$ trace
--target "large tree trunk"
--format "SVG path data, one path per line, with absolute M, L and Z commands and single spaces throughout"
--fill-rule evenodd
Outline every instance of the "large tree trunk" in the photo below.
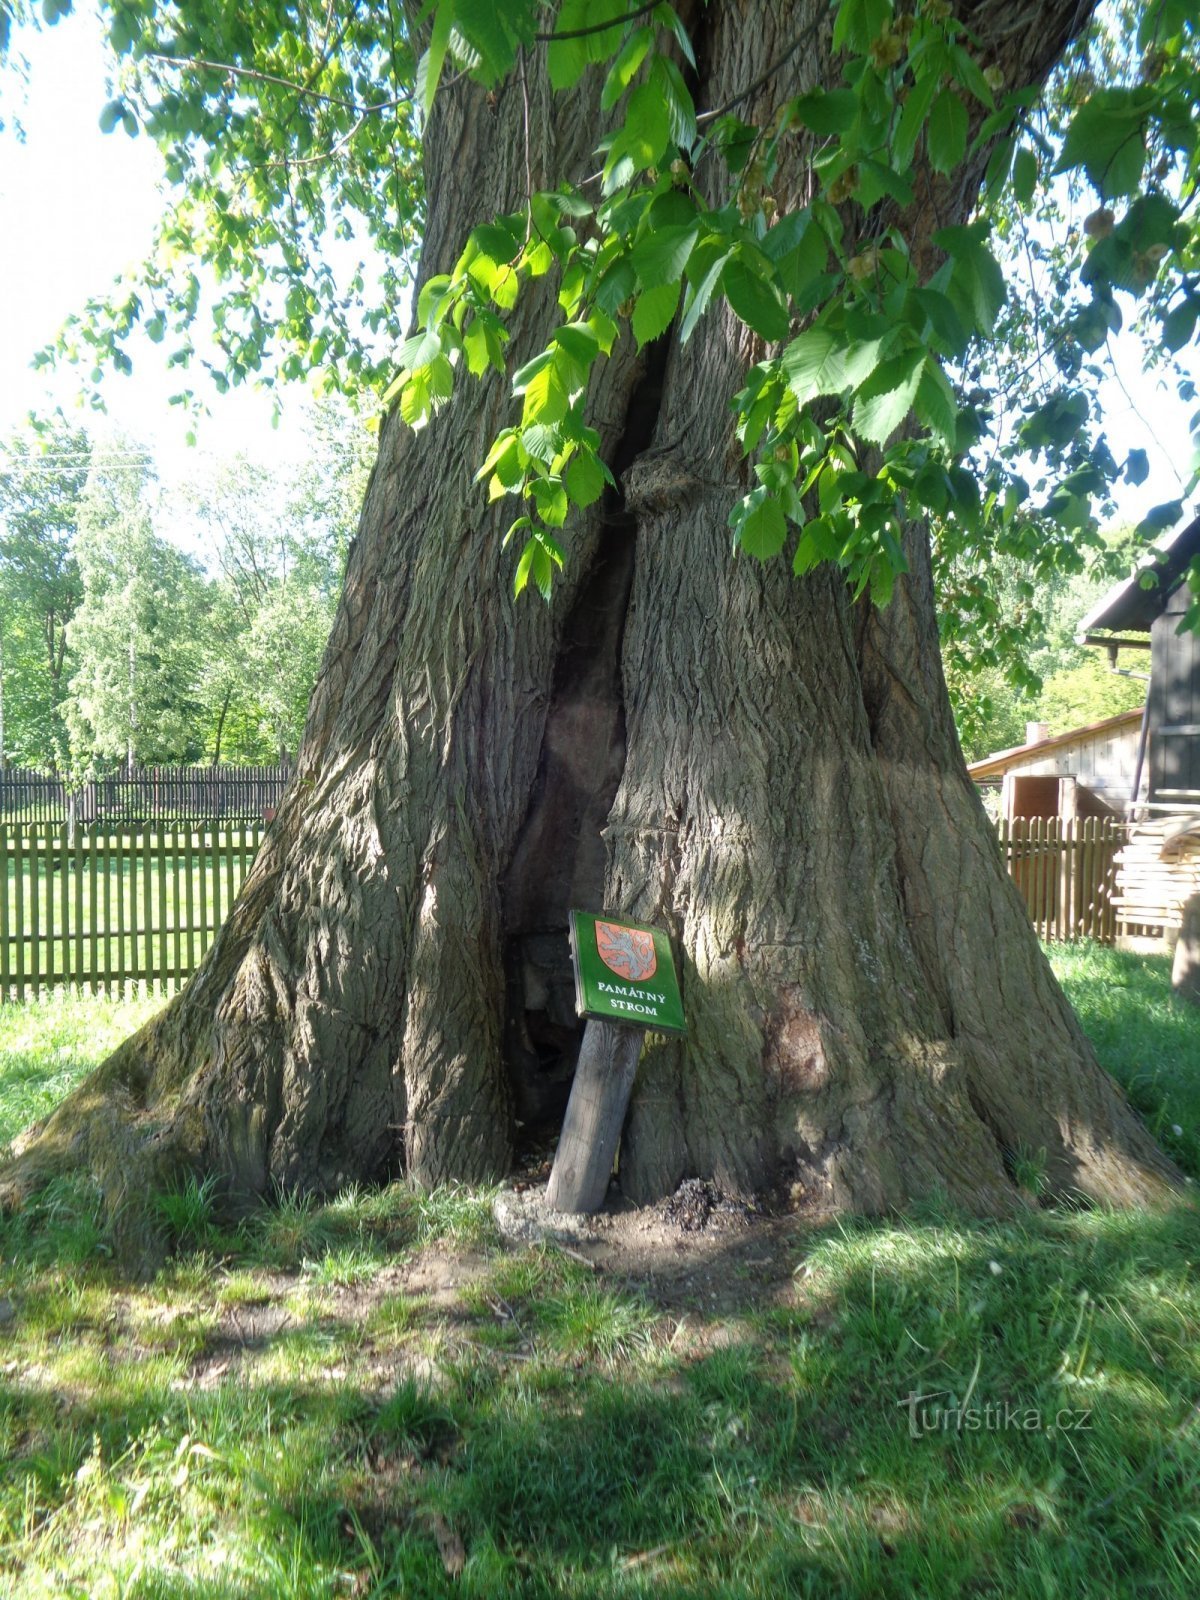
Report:
M 686 347 L 667 337 L 640 357 L 624 342 L 594 382 L 590 411 L 625 491 L 581 518 L 552 604 L 510 598 L 510 560 L 499 548 L 509 509 L 486 507 L 473 470 L 512 406 L 502 381 L 460 385 L 451 406 L 419 435 L 387 423 L 292 787 L 229 921 L 190 987 L 51 1117 L 7 1176 L 10 1197 L 63 1163 L 88 1163 L 119 1194 L 184 1166 L 217 1172 L 239 1193 L 407 1172 L 422 1184 L 503 1174 L 523 1126 L 560 1121 L 578 1038 L 566 935 L 568 908 L 606 909 L 669 926 L 680 954 L 689 1034 L 647 1043 L 619 1156 L 621 1187 L 640 1202 L 670 1192 L 684 1175 L 712 1176 L 730 1191 L 775 1190 L 803 1203 L 880 1210 L 934 1190 L 990 1213 L 1020 1203 L 1010 1172 L 1017 1154 L 1042 1152 L 1050 1192 L 1136 1202 L 1167 1191 L 1172 1173 L 1095 1059 L 1041 955 L 962 764 L 942 679 L 924 531 L 909 531 L 911 574 L 883 613 L 852 604 L 837 575 L 731 559 L 726 515 L 747 474 L 732 440 L 728 402 L 755 348 L 740 323 L 711 313 Z M 595 167 L 591 87 L 551 100 L 538 67 L 491 98 L 464 81 L 443 95 L 429 135 L 429 224 L 423 272 L 446 270 L 473 222 L 519 205 L 528 185 Z M 762 75 L 803 27 L 805 7 L 783 0 L 698 8 L 699 105 L 720 106 Z M 991 54 L 1013 83 L 1043 74 L 1080 16 L 1074 0 L 980 7 Z M 772 104 L 827 74 L 828 31 L 761 89 Z M 516 360 L 543 345 L 554 310 L 549 290 L 522 303 L 513 323 Z M 966 214 L 971 194 L 937 181 L 921 197 L 929 228 Z M 779 201 L 804 199 L 806 152 L 798 143 Z

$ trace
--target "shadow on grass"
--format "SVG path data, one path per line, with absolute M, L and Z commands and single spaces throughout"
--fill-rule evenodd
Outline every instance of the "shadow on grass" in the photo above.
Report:
M 930 1212 L 899 1224 L 854 1222 L 794 1235 L 795 1289 L 766 1306 L 750 1290 L 736 1319 L 654 1313 L 652 1288 L 598 1286 L 547 1252 L 501 1258 L 461 1319 L 479 1338 L 448 1337 L 442 1311 L 414 1317 L 400 1340 L 377 1342 L 355 1312 L 321 1316 L 318 1363 L 295 1364 L 284 1333 L 262 1342 L 255 1359 L 210 1388 L 187 1388 L 181 1365 L 124 1346 L 96 1311 L 66 1339 L 44 1329 L 0 1377 L 0 1573 L 80 1565 L 123 1579 L 123 1596 L 515 1595 L 822 1596 L 1192 1594 L 1200 1551 L 1200 1354 L 1200 1218 L 1185 1207 L 1170 1213 L 1040 1213 L 997 1224 Z M 568 1331 L 608 1314 L 630 1328 L 655 1318 L 654 1337 L 587 1360 Z M 483 1333 L 501 1288 L 504 1314 L 523 1330 L 521 1349 L 489 1348 Z M 466 1565 L 449 1576 L 457 1537 Z

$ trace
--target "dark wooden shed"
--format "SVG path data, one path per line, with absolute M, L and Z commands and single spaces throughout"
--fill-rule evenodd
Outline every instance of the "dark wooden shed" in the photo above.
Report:
M 1119 941 L 1137 947 L 1170 947 L 1181 925 L 1185 906 L 1200 890 L 1200 833 L 1194 820 L 1200 816 L 1200 633 L 1178 631 L 1193 598 L 1187 577 L 1193 562 L 1200 559 L 1200 521 L 1199 517 L 1166 542 L 1155 559 L 1108 594 L 1080 623 L 1080 636 L 1084 643 L 1105 648 L 1115 666 L 1121 650 L 1150 650 L 1150 682 L 1129 803 L 1130 823 L 1125 844 L 1117 856 L 1115 894 Z M 1149 774 L 1145 798 L 1137 801 L 1143 766 Z
M 1200 633 L 1177 631 L 1192 598 L 1189 586 L 1181 581 L 1165 598 L 1163 610 L 1151 625 L 1151 680 L 1149 696 L 1149 722 L 1150 800 L 1174 806 L 1178 802 L 1200 805 Z
M 1149 786 L 1145 807 L 1151 814 L 1200 812 L 1200 633 L 1178 631 L 1192 598 L 1186 575 L 1194 559 L 1200 558 L 1200 516 L 1170 539 L 1155 559 L 1108 593 L 1080 624 L 1080 637 L 1088 644 L 1106 648 L 1115 666 L 1120 650 L 1150 650 L 1150 684 L 1143 727 L 1138 775 L 1131 789 L 1130 802 L 1136 797 L 1143 763 L 1148 761 Z

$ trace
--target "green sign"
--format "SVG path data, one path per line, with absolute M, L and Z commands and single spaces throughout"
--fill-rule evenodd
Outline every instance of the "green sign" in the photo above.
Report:
M 681 995 L 668 936 L 663 930 L 598 914 L 571 911 L 570 932 L 576 983 L 577 1010 L 583 1016 L 666 1032 L 686 1032 Z

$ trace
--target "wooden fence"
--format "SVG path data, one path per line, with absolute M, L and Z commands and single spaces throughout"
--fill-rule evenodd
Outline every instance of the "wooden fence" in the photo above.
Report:
M 118 992 L 130 984 L 145 984 L 165 994 L 193 973 L 224 920 L 262 842 L 262 822 L 197 827 L 159 824 L 79 826 L 71 833 L 64 825 L 0 822 L 0 1000 L 20 999 L 62 986 Z M 1114 899 L 1115 854 L 1125 841 L 1126 828 L 1112 819 L 1002 819 L 997 830 L 1007 869 L 1021 889 L 1035 930 L 1043 939 L 1115 941 L 1118 909 Z
M 9 767 L 0 770 L 0 822 L 62 823 L 73 819 L 78 823 L 178 821 L 207 822 L 262 822 L 278 804 L 292 773 L 290 765 L 267 766 L 152 767 L 97 778 L 71 791 L 60 776 L 34 769 Z
M 1035 930 L 1042 939 L 1071 941 L 1086 938 L 1111 945 L 1117 934 L 1117 907 L 1115 901 L 1115 856 L 1125 841 L 1126 827 L 1119 821 L 1108 818 L 1063 819 L 1055 818 L 1001 819 L 997 828 L 1007 869 L 1021 890 Z
M 0 824 L 0 1000 L 17 1000 L 66 985 L 97 991 L 121 992 L 126 985 L 143 983 L 165 995 L 195 970 L 227 914 L 262 841 L 263 823 L 203 828 L 161 826 L 76 828 L 72 837 L 64 826 Z

